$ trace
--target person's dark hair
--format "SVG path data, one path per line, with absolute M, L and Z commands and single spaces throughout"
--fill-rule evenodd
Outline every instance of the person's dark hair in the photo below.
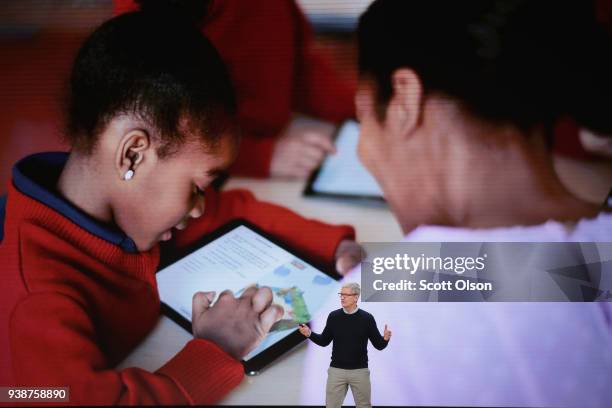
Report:
M 141 10 L 150 12 L 159 13 L 166 15 L 173 14 L 177 14 L 181 17 L 188 20 L 194 24 L 201 24 L 204 19 L 208 15 L 212 0 L 136 0 L 136 2 L 140 7 Z
M 582 125 L 598 132 L 612 133 L 612 116 L 610 112 L 610 98 L 612 94 L 611 42 L 604 30 L 595 24 L 593 5 L 587 0 L 558 1 L 546 0 L 475 0 L 459 1 L 429 0 L 425 1 L 379 0 L 374 2 L 360 18 L 358 32 L 360 73 L 373 79 L 377 85 L 379 106 L 385 106 L 392 95 L 391 74 L 400 67 L 410 67 L 420 76 L 425 92 L 440 92 L 455 98 L 477 115 L 495 121 L 512 123 L 526 129 L 538 124 L 551 124 L 561 116 L 570 115 Z
M 194 24 L 189 23 L 177 14 L 166 14 L 159 9 L 154 11 L 139 11 L 118 16 L 102 24 L 85 42 L 78 53 L 72 69 L 68 101 L 67 136 L 73 148 L 89 155 L 95 146 L 98 136 L 106 127 L 111 119 L 122 114 L 133 114 L 152 128 L 153 136 L 160 142 L 159 155 L 164 156 L 170 154 L 185 141 L 188 133 L 199 134 L 207 146 L 214 147 L 222 135 L 230 130 L 236 110 L 236 100 L 229 76 L 219 54 Z

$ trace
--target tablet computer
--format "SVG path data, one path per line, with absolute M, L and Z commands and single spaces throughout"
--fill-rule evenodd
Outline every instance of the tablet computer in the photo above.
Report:
M 176 260 L 168 260 L 156 276 L 162 307 L 162 312 L 191 333 L 192 296 L 196 291 L 214 291 L 218 294 L 227 289 L 232 290 L 237 298 L 250 284 L 271 287 L 273 294 L 273 302 L 281 305 L 285 310 L 283 318 L 274 325 L 262 342 L 242 360 L 246 374 L 256 375 L 262 368 L 287 351 L 301 343 L 305 338 L 297 329 L 299 324 L 308 322 L 328 298 L 338 292 L 340 275 L 316 265 L 294 250 L 245 220 L 234 220 L 197 242 Z
M 337 128 L 334 138 L 337 152 L 325 158 L 318 169 L 314 170 L 307 183 L 303 194 L 309 196 L 325 196 L 339 198 L 363 198 L 379 200 L 384 200 L 382 190 L 374 178 L 361 163 L 358 157 L 357 150 L 359 135 L 359 124 L 353 120 L 347 120 Z

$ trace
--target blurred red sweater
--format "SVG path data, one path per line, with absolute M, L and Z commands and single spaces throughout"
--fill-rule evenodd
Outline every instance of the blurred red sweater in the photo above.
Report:
M 226 64 L 237 94 L 238 106 L 238 118 L 243 134 L 239 155 L 231 170 L 233 174 L 260 177 L 269 177 L 270 164 L 276 141 L 290 121 L 293 112 L 304 113 L 327 121 L 338 122 L 354 115 L 353 100 L 355 85 L 334 71 L 329 61 L 313 47 L 313 33 L 305 17 L 294 1 L 284 0 L 251 1 L 233 0 L 213 0 L 209 12 L 202 23 L 202 31 L 217 49 Z M 114 14 L 137 10 L 137 4 L 132 0 L 113 0 Z
M 169 246 L 156 246 L 148 252 L 138 252 L 133 241 L 117 228 L 99 223 L 61 197 L 54 187 L 67 157 L 67 153 L 42 153 L 26 157 L 14 167 L 7 200 L 0 199 L 0 253 L 2 281 L 0 292 L 0 384 L 6 386 L 70 386 L 70 403 L 82 405 L 135 404 L 208 404 L 217 402 L 243 379 L 242 364 L 209 340 L 193 339 L 154 374 L 139 368 L 114 369 L 154 327 L 159 318 L 160 302 L 155 276 L 161 252 L 186 246 L 234 218 L 244 218 L 293 246 L 302 249 L 317 262 L 331 263 L 340 240 L 354 238 L 353 228 L 346 226 L 334 226 L 303 218 L 288 210 L 272 204 L 257 201 L 251 193 L 241 190 L 218 193 L 210 188 L 206 193 L 206 213 L 182 231 L 178 231 Z

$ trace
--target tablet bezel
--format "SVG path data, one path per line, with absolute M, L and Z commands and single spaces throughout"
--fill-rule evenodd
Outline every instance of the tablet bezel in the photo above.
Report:
M 204 236 L 191 245 L 180 251 L 174 252 L 161 261 L 158 267 L 158 272 L 236 228 L 240 226 L 245 226 L 273 243 L 337 281 L 342 278 L 332 266 L 325 266 L 313 261 L 309 258 L 272 235 L 244 219 L 239 218 L 228 222 L 209 234 Z M 260 372 L 263 368 L 306 339 L 296 327 L 295 331 L 248 360 L 241 360 L 246 374 L 254 375 Z M 191 334 L 192 332 L 192 323 L 160 299 L 161 305 L 161 312 Z
M 321 172 L 325 160 L 328 156 L 325 157 L 319 166 L 312 172 L 307 181 L 302 195 L 309 197 L 319 197 L 347 199 L 347 198 L 354 199 L 383 202 L 386 202 L 385 198 L 377 195 L 361 194 L 337 193 L 319 192 L 313 189 L 314 184 Z M 332 137 L 332 139 L 335 143 L 343 127 L 350 122 L 357 122 L 353 119 L 348 119 L 337 126 Z

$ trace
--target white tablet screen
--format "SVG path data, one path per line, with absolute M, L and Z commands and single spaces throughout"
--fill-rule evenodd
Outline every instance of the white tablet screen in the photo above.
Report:
M 318 193 L 339 194 L 362 196 L 371 196 L 382 197 L 383 194 L 377 182 L 361 163 L 357 154 L 357 149 L 359 134 L 359 124 L 354 121 L 346 121 L 339 131 L 336 140 L 336 154 L 328 155 L 323 162 L 318 175 L 312 186 L 313 190 Z
M 248 360 L 295 331 L 298 324 L 308 322 L 316 312 L 339 288 L 339 283 L 329 276 L 288 252 L 246 226 L 240 225 L 225 234 L 157 273 L 157 282 L 161 300 L 189 321 L 191 321 L 192 303 L 192 295 L 198 291 L 216 291 L 217 295 L 225 289 L 233 290 L 235 296 L 239 296 L 244 288 L 254 283 L 272 288 L 275 302 L 283 306 L 285 310 L 282 320 L 275 324 L 263 342 L 244 359 Z

